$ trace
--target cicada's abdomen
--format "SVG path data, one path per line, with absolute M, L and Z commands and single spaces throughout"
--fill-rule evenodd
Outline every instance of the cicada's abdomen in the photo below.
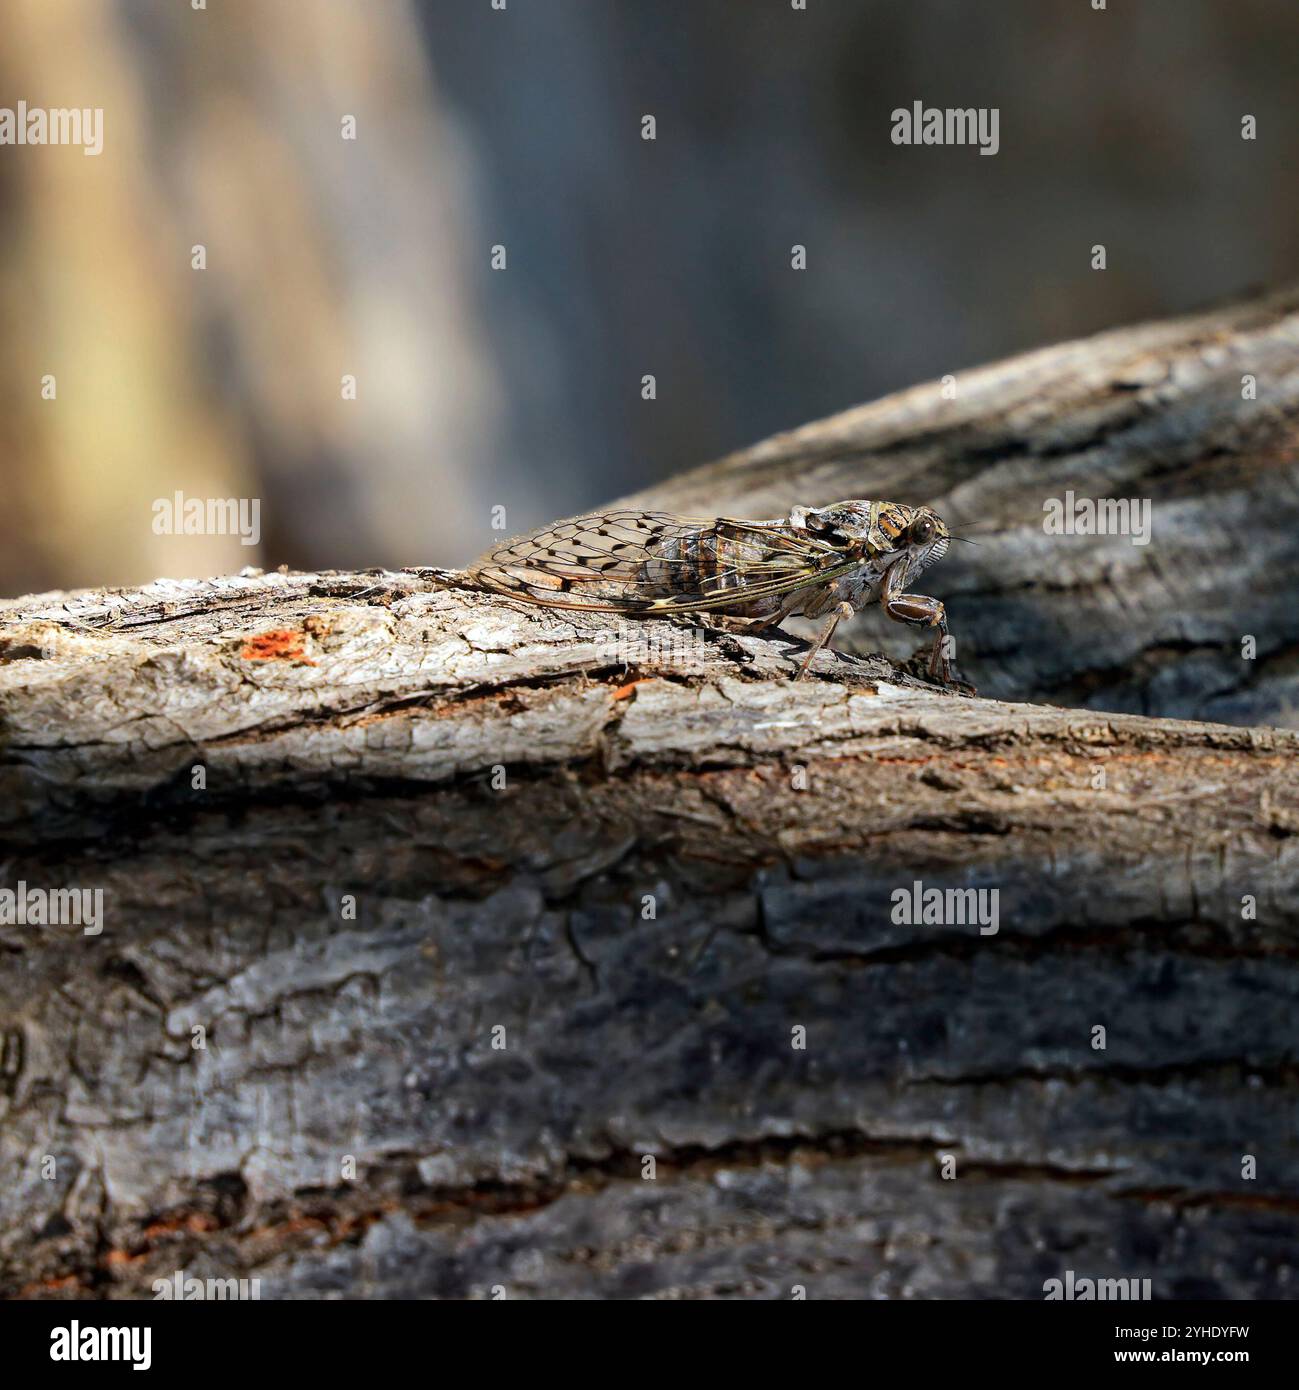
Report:
M 777 547 L 777 523 L 745 523 L 741 526 L 720 518 L 709 527 L 662 539 L 641 567 L 642 582 L 666 594 L 719 595 L 749 587 L 772 559 L 783 554 Z M 772 527 L 770 540 L 762 533 L 761 526 Z

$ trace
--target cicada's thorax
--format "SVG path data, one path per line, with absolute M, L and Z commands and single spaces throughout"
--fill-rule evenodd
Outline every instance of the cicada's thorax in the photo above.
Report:
M 856 500 L 834 504 L 824 508 L 792 508 L 789 524 L 821 540 L 840 545 L 846 550 L 859 544 L 873 557 L 895 557 L 905 546 L 904 536 L 915 517 L 916 509 L 899 503 L 883 501 Z
M 827 584 L 800 591 L 795 604 L 784 603 L 784 612 L 818 618 L 845 601 L 857 611 L 877 600 L 887 571 L 906 551 L 905 534 L 914 517 L 914 508 L 893 502 L 857 500 L 819 509 L 793 508 L 788 525 L 835 544 L 847 554 L 859 552 L 860 568 Z

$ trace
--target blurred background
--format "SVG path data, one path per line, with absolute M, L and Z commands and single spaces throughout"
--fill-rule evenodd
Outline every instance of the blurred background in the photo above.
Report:
M 1299 129 L 1292 120 L 1299 6 L 1268 0 L 1018 0 L 712 0 L 444 0 L 100 0 L 3 0 L 0 106 L 103 107 L 104 151 L 0 145 L 0 593 L 287 565 L 309 567 L 461 563 L 492 542 L 491 507 L 504 506 L 511 532 L 588 507 L 770 434 L 922 380 L 1046 342 L 1189 309 L 1299 270 Z M 893 146 L 890 112 L 913 103 L 1000 108 L 1000 152 Z M 261 538 L 154 535 L 154 501 L 184 496 L 260 499 Z M 1089 268 L 1095 241 L 1108 246 L 1108 271 Z M 1242 115 L 1257 117 L 1260 140 L 1241 141 Z M 789 268 L 793 244 L 807 246 L 807 270 Z M 655 116 L 657 139 L 641 139 L 643 116 Z

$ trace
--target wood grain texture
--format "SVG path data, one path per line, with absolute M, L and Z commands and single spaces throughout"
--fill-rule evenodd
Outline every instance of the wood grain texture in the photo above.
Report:
M 261 1278 L 263 1296 L 625 1297 L 972 1296 L 1037 1298 L 1052 1277 L 1151 1278 L 1156 1296 L 1291 1296 L 1299 1209 L 1294 1026 L 1299 983 L 1299 733 L 953 695 L 876 656 L 820 655 L 807 682 L 791 683 L 801 641 L 555 612 L 461 589 L 449 571 L 273 573 L 5 601 L 0 616 L 0 887 L 101 889 L 104 928 L 0 924 L 0 1295 L 140 1297 L 170 1275 Z M 894 894 L 914 885 L 997 892 L 995 925 L 893 921 Z M 1066 348 L 1025 362 L 1024 418 L 1079 419 L 1043 403 Z M 1290 320 L 1274 304 L 1225 311 L 1248 356 Z M 677 506 L 730 477 L 779 483 L 758 452 L 682 483 Z M 1153 387 L 1103 385 L 1094 345 L 1080 347 L 1102 416 Z M 1193 359 L 1184 324 L 1137 332 L 1147 356 Z M 852 446 L 827 444 L 824 497 L 845 489 Z M 1238 496 L 1190 433 L 1210 492 Z M 995 487 L 990 455 L 951 494 Z M 1031 456 L 1051 469 L 1083 455 L 1064 445 Z M 872 408 L 912 441 L 900 401 Z M 1281 692 L 1279 664 L 1254 689 Z M 1205 398 L 1197 436 L 1218 428 Z

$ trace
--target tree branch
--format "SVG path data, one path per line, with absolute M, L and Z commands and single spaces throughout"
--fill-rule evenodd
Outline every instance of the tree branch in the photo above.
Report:
M 790 682 L 802 643 L 663 623 L 618 625 L 475 593 L 432 571 L 260 575 L 15 600 L 0 605 L 0 888 L 102 890 L 102 932 L 34 922 L 0 924 L 0 1293 L 138 1295 L 174 1272 L 263 1278 L 265 1296 L 356 1295 L 737 1295 L 1039 1296 L 1048 1276 L 1153 1277 L 1156 1295 L 1280 1296 L 1299 1219 L 1293 1113 L 1299 734 L 966 698 L 936 688 L 879 656 L 821 655 L 808 682 Z M 771 445 L 672 485 L 663 500 L 692 509 L 731 485 L 775 515 L 778 485 L 814 502 L 916 479 L 908 496 L 1004 502 L 1003 594 L 966 612 L 970 634 L 998 633 L 1011 601 L 1006 557 L 1035 544 L 1023 483 L 1091 457 L 1094 481 L 1137 454 L 1133 431 L 1165 442 L 1199 419 L 1187 516 L 1200 517 L 1200 482 L 1222 507 L 1284 474 L 1251 434 L 1239 487 L 1214 460 L 1208 388 L 1288 340 L 1278 302 L 1224 312 L 1226 364 L 1185 323 L 1133 331 L 1133 353 L 1092 342 L 1001 366 L 978 425 L 979 373 L 940 428 L 915 392 Z M 1061 382 L 1091 376 L 1095 425 L 1084 449 L 1081 400 L 1060 406 Z M 1166 402 L 1132 379 L 1133 363 L 1167 351 Z M 944 895 L 941 920 L 904 919 L 926 890 Z M 1063 600 L 1045 587 L 1023 590 L 1037 620 Z

